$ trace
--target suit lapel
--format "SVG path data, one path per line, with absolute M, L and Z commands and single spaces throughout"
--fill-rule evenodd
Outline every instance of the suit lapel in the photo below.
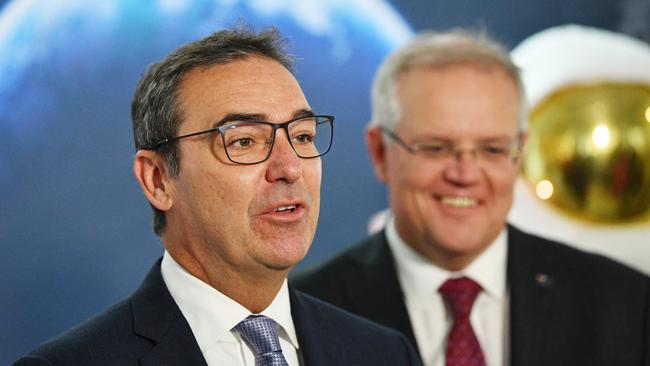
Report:
M 304 365 L 315 366 L 343 365 L 347 364 L 348 357 L 346 353 L 346 346 L 343 342 L 340 334 L 326 318 L 322 316 L 319 309 L 307 303 L 303 295 L 297 292 L 291 287 L 289 287 L 292 317 L 294 324 Z
M 141 358 L 140 363 L 143 366 L 166 365 L 201 365 L 208 366 L 187 324 L 184 320 L 179 319 L 170 326 L 166 335 L 146 354 Z
M 170 294 L 162 278 L 159 260 L 152 268 L 140 287 L 131 298 L 131 305 L 134 327 L 134 333 L 149 340 L 153 344 L 151 350 L 142 356 L 140 362 L 142 366 L 155 365 L 207 365 L 189 326 Z
M 357 272 L 349 274 L 344 280 L 344 289 L 353 305 L 353 312 L 397 330 L 406 336 L 416 349 L 417 345 L 404 300 L 404 296 L 398 281 L 394 260 L 386 239 L 384 230 L 376 234 L 364 245 L 363 256 L 359 257 L 360 268 Z
M 510 296 L 510 365 L 514 366 L 523 365 L 548 365 L 547 360 L 552 360 L 552 355 L 548 355 L 545 351 L 549 335 L 548 331 L 551 320 L 555 280 L 553 264 L 546 258 L 542 252 L 536 250 L 537 246 L 530 241 L 535 239 L 510 226 L 508 226 L 508 277 Z

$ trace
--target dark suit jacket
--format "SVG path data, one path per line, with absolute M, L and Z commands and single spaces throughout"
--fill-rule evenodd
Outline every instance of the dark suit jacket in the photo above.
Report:
M 55 339 L 44 344 L 16 362 L 16 366 L 33 365 L 121 365 L 165 366 L 182 365 L 207 365 L 189 326 L 167 289 L 162 278 L 159 260 L 137 291 L 130 297 Z M 293 319 L 303 359 L 305 365 L 420 365 L 419 358 L 407 340 L 399 333 L 348 313 L 289 287 Z
M 508 261 L 507 275 L 510 294 L 510 366 L 559 365 L 650 365 L 650 280 L 645 276 L 601 256 L 585 253 L 558 243 L 524 233 L 513 227 L 508 226 Z M 414 335 L 397 277 L 393 257 L 383 231 L 345 251 L 317 268 L 300 273 L 290 279 L 290 283 L 299 289 L 361 316 L 400 331 L 416 345 Z

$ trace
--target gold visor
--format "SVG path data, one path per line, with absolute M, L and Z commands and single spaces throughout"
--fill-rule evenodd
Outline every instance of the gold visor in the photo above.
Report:
M 601 84 L 567 86 L 546 97 L 531 110 L 529 117 L 529 135 L 522 173 L 538 196 L 571 216 L 592 222 L 609 223 L 622 223 L 646 221 L 650 220 L 650 86 L 645 84 L 621 83 L 599 83 Z

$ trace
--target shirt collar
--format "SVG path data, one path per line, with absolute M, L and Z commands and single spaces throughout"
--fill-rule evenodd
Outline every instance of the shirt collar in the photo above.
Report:
M 162 278 L 176 303 L 187 320 L 201 350 L 209 348 L 217 341 L 237 341 L 231 331 L 240 321 L 251 315 L 250 311 L 232 299 L 192 275 L 176 262 L 166 250 L 161 265 Z M 259 314 L 272 318 L 280 326 L 278 335 L 288 341 L 298 350 L 299 346 L 292 318 L 287 281 L 286 279 L 276 296 L 269 306 Z
M 436 293 L 438 289 L 447 279 L 466 276 L 480 284 L 486 294 L 499 300 L 503 300 L 506 295 L 506 269 L 507 247 L 507 230 L 504 228 L 491 245 L 465 269 L 457 272 L 451 272 L 434 265 L 427 259 L 408 246 L 399 235 L 396 229 L 394 216 L 391 214 L 387 222 L 385 233 L 390 248 L 395 258 L 398 275 L 406 296 L 415 297 Z

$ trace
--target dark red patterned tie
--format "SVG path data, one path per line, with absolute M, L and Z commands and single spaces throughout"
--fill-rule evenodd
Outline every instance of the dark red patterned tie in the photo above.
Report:
M 447 305 L 453 316 L 453 324 L 447 338 L 446 359 L 446 366 L 485 366 L 485 360 L 479 343 L 470 323 L 470 315 L 472 306 L 481 289 L 480 285 L 467 277 L 447 280 L 438 290 L 443 296 Z

